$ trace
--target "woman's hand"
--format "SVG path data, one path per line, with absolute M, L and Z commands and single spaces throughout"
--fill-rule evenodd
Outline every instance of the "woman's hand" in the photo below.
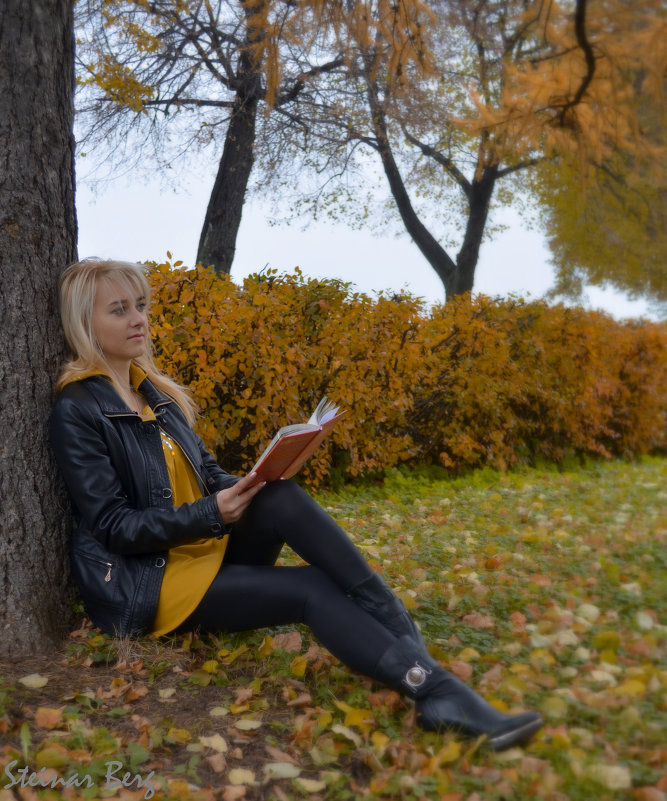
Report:
M 258 483 L 255 472 L 245 476 L 232 487 L 218 492 L 216 498 L 219 511 L 224 524 L 232 524 L 239 520 L 254 497 L 265 485 L 264 481 Z

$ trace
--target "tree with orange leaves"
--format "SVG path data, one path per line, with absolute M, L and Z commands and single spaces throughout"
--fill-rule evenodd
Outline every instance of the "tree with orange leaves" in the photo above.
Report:
M 351 30 L 358 36 L 371 29 L 390 43 L 389 62 L 393 71 L 420 55 L 412 42 L 410 25 L 424 4 L 419 0 L 406 0 L 398 5 L 379 0 L 375 18 L 364 13 L 364 5 L 314 0 L 299 3 L 286 0 L 85 0 L 78 5 L 79 114 L 86 149 L 100 144 L 111 157 L 113 166 L 137 166 L 152 146 L 159 165 L 167 168 L 179 157 L 208 145 L 220 153 L 217 175 L 201 232 L 197 260 L 225 274 L 230 271 L 245 198 L 254 164 L 257 137 L 277 119 L 279 127 L 299 124 L 292 112 L 296 99 L 307 94 L 322 75 L 344 67 L 347 46 L 341 32 Z
M 358 153 L 376 152 L 397 212 L 406 230 L 442 281 L 448 298 L 472 290 L 481 242 L 489 232 L 493 207 L 524 199 L 532 184 L 527 179 L 536 167 L 565 160 L 576 165 L 577 184 L 621 153 L 658 165 L 659 150 L 638 125 L 638 107 L 649 96 L 661 100 L 664 71 L 664 24 L 657 0 L 649 0 L 639 8 L 622 0 L 577 0 L 576 4 L 551 0 L 432 0 L 430 26 L 420 31 L 428 58 L 410 63 L 400 76 L 392 70 L 383 37 L 357 37 L 353 61 L 348 61 L 346 83 L 333 73 L 319 84 L 317 100 L 307 109 L 294 109 L 309 120 L 309 149 L 303 147 L 304 136 L 294 137 L 289 148 L 283 148 L 283 157 L 315 165 L 314 173 L 325 172 L 328 185 L 317 179 L 310 197 L 297 198 L 297 208 L 336 209 L 351 199 L 358 204 L 360 186 L 349 182 L 355 167 L 363 175 L 367 162 Z M 374 187 L 362 198 L 361 215 L 366 220 Z

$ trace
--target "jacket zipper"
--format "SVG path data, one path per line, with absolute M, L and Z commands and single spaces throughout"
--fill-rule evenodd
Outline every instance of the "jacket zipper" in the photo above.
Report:
M 207 496 L 211 494 L 207 487 L 203 477 L 198 470 L 192 461 L 183 445 L 178 441 L 177 437 L 174 436 L 165 429 L 165 433 L 175 441 L 184 455 L 198 479 L 201 487 Z M 173 401 L 164 401 L 155 405 L 154 411 L 161 406 L 170 404 Z M 160 421 L 158 419 L 158 425 L 160 425 Z
M 210 493 L 202 476 L 188 455 L 186 450 L 176 437 L 165 430 L 165 431 L 179 446 L 181 450 L 197 477 L 204 493 L 210 496 Z M 106 417 L 132 417 L 134 418 L 140 416 L 135 412 L 104 413 Z M 157 403 L 153 408 L 153 412 L 160 407 L 173 403 L 174 402 L 169 400 Z M 159 426 L 161 421 L 157 420 Z
M 96 558 L 80 552 L 77 552 L 77 555 L 91 562 L 93 562 L 107 568 L 107 572 L 104 579 L 107 583 L 111 581 L 111 574 L 113 563 L 100 559 Z

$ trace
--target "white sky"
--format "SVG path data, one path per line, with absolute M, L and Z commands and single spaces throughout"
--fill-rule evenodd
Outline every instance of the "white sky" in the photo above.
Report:
M 389 227 L 375 235 L 370 231 L 354 231 L 341 224 L 313 224 L 304 231 L 298 226 L 270 226 L 260 203 L 250 201 L 245 208 L 231 277 L 237 282 L 250 273 L 260 270 L 266 265 L 288 272 L 298 265 L 306 275 L 315 278 L 337 278 L 354 283 L 359 290 L 371 295 L 376 291 L 406 289 L 430 303 L 444 300 L 444 291 L 437 276 L 407 235 L 397 237 Z M 212 182 L 193 179 L 179 191 L 165 189 L 158 178 L 152 184 L 141 178 L 132 183 L 124 176 L 113 182 L 100 185 L 94 193 L 84 180 L 77 185 L 77 206 L 79 229 L 78 257 L 96 256 L 136 261 L 164 259 L 167 251 L 187 265 L 194 263 L 200 231 Z M 483 246 L 476 273 L 475 292 L 493 296 L 516 294 L 534 299 L 543 295 L 552 284 L 552 269 L 549 264 L 549 252 L 540 233 L 524 229 L 517 214 L 509 211 L 502 220 L 510 228 Z M 650 315 L 645 301 L 630 301 L 619 292 L 589 288 L 584 306 L 603 309 L 618 319 Z

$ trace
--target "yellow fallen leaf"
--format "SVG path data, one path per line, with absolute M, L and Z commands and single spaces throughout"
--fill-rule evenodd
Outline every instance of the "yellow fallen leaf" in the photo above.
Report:
M 563 698 L 555 696 L 551 696 L 542 703 L 541 708 L 547 718 L 552 719 L 561 719 L 567 717 L 568 708 L 568 704 Z
M 646 692 L 647 688 L 645 683 L 637 679 L 629 679 L 613 688 L 613 692 L 619 695 L 626 695 L 636 697 L 643 696 Z
M 262 642 L 257 650 L 258 657 L 262 659 L 267 657 L 275 650 L 274 639 L 270 635 L 266 635 L 262 641 Z
M 378 731 L 374 731 L 371 736 L 371 741 L 375 749 L 383 754 L 387 746 L 390 741 L 390 739 L 387 735 L 382 732 Z
M 159 689 L 158 694 L 160 699 L 165 700 L 173 696 L 176 692 L 176 688 L 168 688 L 164 689 Z
M 225 753 L 229 749 L 226 740 L 219 734 L 215 734 L 211 736 L 200 736 L 199 741 L 204 747 L 210 748 L 220 753 Z
M 185 729 L 172 727 L 168 730 L 167 734 L 167 738 L 175 742 L 182 744 L 188 743 L 192 739 L 192 735 L 189 731 Z
M 327 710 L 323 710 L 318 716 L 316 724 L 324 728 L 328 727 L 331 723 L 333 719 L 333 714 Z
M 307 661 L 304 655 L 299 655 L 294 658 L 290 664 L 290 670 L 293 675 L 299 677 L 303 677 L 305 674 L 307 666 Z
M 219 667 L 219 664 L 217 660 L 208 660 L 202 664 L 201 669 L 206 672 L 213 674 L 217 672 Z
M 229 782 L 233 785 L 237 785 L 254 784 L 255 780 L 255 775 L 253 771 L 242 768 L 236 768 L 229 771 L 228 778 Z
M 368 709 L 353 707 L 346 703 L 341 701 L 334 701 L 335 704 L 340 710 L 345 712 L 345 717 L 344 724 L 347 726 L 356 726 L 365 731 L 369 731 L 375 721 L 372 711 Z
M 39 689 L 45 686 L 48 682 L 48 678 L 37 673 L 33 673 L 25 676 L 19 679 L 19 682 L 29 689 Z
M 223 706 L 217 706 L 209 709 L 209 715 L 215 717 L 221 717 L 229 714 L 229 709 Z
M 55 770 L 62 771 L 69 763 L 70 759 L 70 755 L 66 748 L 58 744 L 50 744 L 41 749 L 34 757 L 34 764 L 38 770 L 51 768 Z
M 435 755 L 433 758 L 434 767 L 456 761 L 460 757 L 461 751 L 461 744 L 455 740 L 451 740 L 444 745 Z
M 476 649 L 469 647 L 465 647 L 458 655 L 458 659 L 467 662 L 475 661 L 480 659 L 480 654 Z
M 608 630 L 601 631 L 596 634 L 593 639 L 593 646 L 600 651 L 605 650 L 617 651 L 620 646 L 620 636 L 617 631 Z
M 408 592 L 404 591 L 400 591 L 396 593 L 396 594 L 404 604 L 407 610 L 414 610 L 417 605 L 416 600 Z

